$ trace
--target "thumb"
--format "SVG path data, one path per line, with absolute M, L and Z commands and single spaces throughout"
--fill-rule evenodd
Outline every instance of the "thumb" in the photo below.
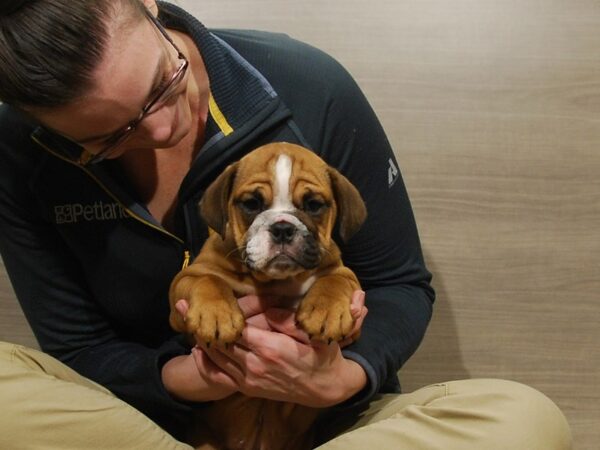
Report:
M 176 309 L 182 317 L 185 317 L 189 308 L 189 306 L 188 302 L 184 299 L 181 299 L 176 302 L 175 307 Z

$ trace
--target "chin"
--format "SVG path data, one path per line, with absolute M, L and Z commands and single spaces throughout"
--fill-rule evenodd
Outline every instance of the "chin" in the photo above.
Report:
M 167 146 L 169 147 L 177 145 L 180 141 L 190 133 L 192 129 L 192 120 L 191 113 L 188 107 L 183 110 L 179 110 L 176 118 L 175 125 L 172 132 Z
M 162 148 L 166 149 L 174 147 L 178 144 L 188 135 L 191 130 L 191 121 L 186 121 L 186 123 L 179 122 L 172 132 L 169 137 L 163 140 L 159 141 L 155 141 L 153 145 L 154 148 Z

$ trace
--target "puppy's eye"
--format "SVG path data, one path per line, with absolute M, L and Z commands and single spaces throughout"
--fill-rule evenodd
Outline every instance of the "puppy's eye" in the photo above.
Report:
M 264 201 L 260 195 L 256 193 L 256 195 L 242 199 L 238 203 L 239 205 L 244 212 L 248 214 L 256 214 L 261 212 L 264 208 Z
M 324 202 L 315 198 L 305 198 L 303 202 L 303 210 L 307 213 L 311 215 L 318 215 L 323 211 L 326 206 Z

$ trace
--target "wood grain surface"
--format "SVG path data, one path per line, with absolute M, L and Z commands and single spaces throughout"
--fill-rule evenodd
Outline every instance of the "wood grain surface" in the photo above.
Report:
M 405 392 L 432 382 L 469 377 L 494 377 L 518 380 L 540 389 L 560 405 L 572 426 L 576 450 L 598 449 L 600 434 L 600 265 L 600 4 L 590 0 L 379 0 L 368 2 L 353 0 L 177 0 L 210 27 L 251 28 L 284 32 L 329 52 L 348 68 L 365 92 L 381 120 L 395 149 L 417 218 L 424 249 L 438 295 L 434 317 L 422 346 L 400 374 Z M 0 301 L 0 339 L 34 343 L 3 277 Z

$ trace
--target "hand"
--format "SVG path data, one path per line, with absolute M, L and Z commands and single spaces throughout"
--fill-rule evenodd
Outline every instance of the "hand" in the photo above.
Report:
M 311 343 L 306 333 L 296 326 L 293 311 L 271 307 L 274 301 L 245 296 L 239 303 L 248 321 L 241 339 L 230 348 L 202 348 L 210 360 L 235 381 L 240 392 L 250 396 L 293 402 L 315 407 L 324 407 L 336 404 L 350 397 L 363 388 L 367 381 L 366 374 L 360 365 L 341 356 L 340 344 Z M 353 336 L 362 323 L 367 312 L 364 302 L 364 292 L 358 291 L 353 294 L 351 309 L 356 320 Z M 342 344 L 347 345 L 352 341 L 350 337 Z
M 161 375 L 164 386 L 170 394 L 181 400 L 199 402 L 217 400 L 227 397 L 238 390 L 236 381 L 211 361 L 207 354 L 198 348 L 194 348 L 190 355 L 182 355 L 171 359 L 163 366 Z M 186 313 L 188 308 L 187 301 L 181 300 L 176 303 L 176 308 L 183 317 Z
M 250 295 L 238 299 L 238 303 L 246 319 L 247 325 L 252 325 L 265 330 L 278 331 L 285 333 L 301 342 L 307 342 L 308 336 L 299 327 L 291 326 L 274 328 L 270 322 L 279 317 L 280 318 L 290 314 L 289 310 L 283 308 L 279 308 L 281 301 L 276 297 L 259 297 L 255 295 Z M 363 291 L 355 291 L 351 299 L 351 314 L 355 322 L 353 328 L 348 337 L 338 343 L 341 348 L 348 346 L 358 337 L 361 328 L 368 311 L 365 305 L 365 295 Z

